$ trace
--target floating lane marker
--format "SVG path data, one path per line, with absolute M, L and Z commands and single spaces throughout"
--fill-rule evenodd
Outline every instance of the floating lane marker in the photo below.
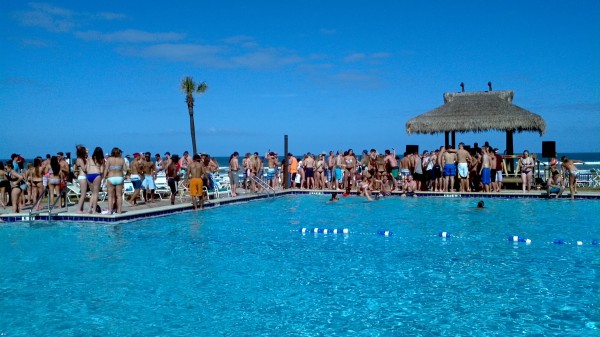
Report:
M 378 235 L 387 236 L 385 237 L 389 236 L 392 236 L 393 234 L 393 232 L 386 230 L 378 230 L 377 233 Z
M 523 237 L 515 236 L 509 236 L 508 239 L 508 241 L 515 242 L 517 243 L 520 242 L 528 244 L 531 244 L 532 241 L 529 239 Z
M 448 232 L 440 232 L 438 235 L 439 237 L 448 238 L 452 237 L 452 234 Z
M 318 228 L 318 227 L 313 228 L 309 228 L 303 227 L 298 230 L 299 232 L 304 234 L 312 232 L 312 233 L 333 234 L 349 234 L 349 229 L 347 228 L 337 229 Z

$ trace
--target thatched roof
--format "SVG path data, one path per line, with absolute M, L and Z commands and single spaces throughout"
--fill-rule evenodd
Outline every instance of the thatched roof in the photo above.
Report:
M 512 90 L 503 91 L 477 92 L 444 93 L 444 105 L 409 120 L 406 124 L 406 130 L 408 134 L 414 133 L 431 134 L 446 132 L 481 132 L 490 130 L 505 131 L 515 131 L 520 132 L 524 131 L 539 132 L 541 136 L 545 133 L 546 125 L 542 117 L 513 104 L 512 101 L 514 94 Z

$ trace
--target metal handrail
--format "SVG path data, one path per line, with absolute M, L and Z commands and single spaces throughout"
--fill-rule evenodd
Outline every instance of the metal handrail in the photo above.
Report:
M 67 186 L 60 191 L 60 192 L 58 196 L 52 205 L 50 205 L 48 209 L 48 214 L 50 218 L 51 216 L 53 212 L 52 212 L 56 206 L 57 202 L 60 202 L 63 197 L 66 197 Z M 54 213 L 54 214 L 58 214 L 64 212 L 68 212 L 68 202 L 65 198 L 65 208 L 60 211 Z
M 42 192 L 38 197 L 34 203 L 33 203 L 32 207 L 29 211 L 29 215 L 30 217 L 35 214 L 37 214 L 36 215 L 44 212 L 48 210 L 40 210 L 34 211 L 34 210 L 39 204 L 47 192 L 48 190 L 48 186 L 45 186 Z
M 256 176 L 252 176 L 249 178 L 259 184 L 262 188 L 266 189 L 269 196 L 271 196 L 271 191 L 273 198 L 275 195 L 275 189 L 270 186 L 265 182 L 261 179 L 260 179 Z

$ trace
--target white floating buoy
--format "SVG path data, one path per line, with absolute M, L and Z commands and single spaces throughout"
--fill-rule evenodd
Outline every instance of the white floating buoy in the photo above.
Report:
M 584 245 L 583 244 L 583 242 L 581 241 L 577 241 L 577 245 L 580 246 Z

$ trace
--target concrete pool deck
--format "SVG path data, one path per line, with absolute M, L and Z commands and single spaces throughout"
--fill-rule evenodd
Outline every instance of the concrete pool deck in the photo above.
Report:
M 146 204 L 142 203 L 134 207 L 130 206 L 127 202 L 123 202 L 123 214 L 83 214 L 76 212 L 76 204 L 69 204 L 67 208 L 54 209 L 50 215 L 47 209 L 41 211 L 30 213 L 31 206 L 22 209 L 20 213 L 12 213 L 12 207 L 0 208 L 0 222 L 61 221 L 111 223 L 127 222 L 179 213 L 194 211 L 191 200 L 189 196 L 183 198 L 177 197 L 175 205 L 171 205 L 168 197 L 163 200 L 155 199 L 153 203 Z M 326 190 L 313 190 L 299 189 L 277 190 L 269 194 L 265 192 L 259 193 L 250 193 L 238 188 L 239 195 L 235 197 L 222 197 L 205 201 L 204 209 L 230 204 L 240 203 L 286 195 L 302 194 L 321 195 L 336 192 L 340 194 L 344 191 Z M 546 198 L 546 191 L 533 190 L 528 193 L 523 193 L 519 190 L 503 190 L 502 192 L 496 193 L 468 192 L 416 192 L 417 197 L 473 198 L 485 198 L 518 199 L 529 198 L 533 199 Z M 600 190 L 598 191 L 578 191 L 575 199 L 600 199 Z M 107 206 L 107 201 L 103 201 L 98 203 L 102 209 Z M 567 190 L 560 199 L 566 199 L 570 198 Z M 401 193 L 393 191 L 392 196 L 400 197 Z M 89 208 L 89 202 L 86 202 L 85 208 Z

